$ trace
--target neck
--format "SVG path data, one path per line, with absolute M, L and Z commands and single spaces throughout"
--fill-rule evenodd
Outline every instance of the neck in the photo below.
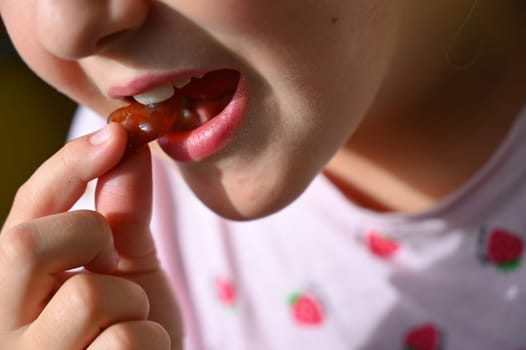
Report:
M 526 56 L 520 49 L 521 45 L 512 45 L 512 35 L 503 36 L 503 29 L 494 32 L 474 62 L 468 67 L 460 67 L 447 62 L 444 54 L 439 61 L 436 57 L 422 59 L 421 65 L 434 63 L 431 75 L 417 75 L 418 81 L 413 81 L 407 86 L 395 83 L 405 80 L 396 80 L 379 93 L 378 103 L 371 108 L 359 129 L 328 165 L 327 170 L 330 179 L 351 199 L 361 205 L 375 210 L 384 211 L 418 212 L 429 208 L 460 187 L 484 165 L 502 142 L 526 100 L 526 71 L 524 64 Z M 393 71 L 393 76 L 410 71 L 398 68 Z M 505 25 L 509 29 L 516 30 L 510 25 Z

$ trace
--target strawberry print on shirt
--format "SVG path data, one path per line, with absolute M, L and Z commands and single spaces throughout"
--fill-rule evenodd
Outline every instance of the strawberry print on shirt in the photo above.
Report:
M 496 266 L 499 270 L 508 272 L 516 270 L 520 267 L 524 253 L 524 238 L 517 234 L 502 228 L 494 228 L 491 230 L 486 232 L 482 232 L 481 254 L 485 262 Z
M 237 293 L 235 284 L 233 280 L 229 278 L 225 277 L 218 277 L 215 281 L 216 292 L 220 303 L 229 308 L 233 309 L 237 302 Z
M 441 350 L 441 336 L 439 328 L 435 324 L 431 323 L 427 323 L 422 325 L 414 327 L 407 332 L 404 341 L 404 350 Z
M 317 297 L 313 294 L 308 292 L 294 292 L 289 295 L 287 299 L 291 314 L 297 324 L 307 326 L 318 326 L 323 324 L 325 318 L 324 309 Z
M 387 259 L 392 258 L 397 253 L 400 248 L 399 243 L 389 237 L 374 230 L 370 230 L 366 235 L 367 245 L 370 251 L 375 255 L 382 258 Z

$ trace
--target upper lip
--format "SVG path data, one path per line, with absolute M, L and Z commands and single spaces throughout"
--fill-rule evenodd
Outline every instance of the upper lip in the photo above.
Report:
M 113 86 L 108 89 L 107 94 L 110 98 L 121 99 L 146 92 L 156 86 L 180 79 L 185 79 L 195 77 L 201 77 L 211 70 L 187 70 L 189 71 L 179 72 L 157 73 L 143 75 L 133 79 L 126 84 Z

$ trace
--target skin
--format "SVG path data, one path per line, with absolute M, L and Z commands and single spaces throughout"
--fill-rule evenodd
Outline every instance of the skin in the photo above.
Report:
M 486 161 L 504 137 L 525 98 L 524 77 L 523 21 L 502 5 L 481 1 L 480 8 L 491 15 L 472 17 L 494 31 L 484 33 L 484 50 L 470 67 L 461 69 L 445 59 L 449 51 L 463 48 L 454 39 L 472 4 L 471 0 L 424 1 L 350 0 L 275 0 L 171 1 L 123 0 L 0 0 L 0 12 L 18 51 L 33 70 L 54 87 L 105 116 L 122 104 L 107 97 L 109 87 L 124 85 L 136 77 L 158 72 L 225 67 L 238 69 L 248 81 L 252 100 L 240 131 L 221 153 L 198 162 L 181 165 L 179 169 L 198 197 L 219 214 L 235 219 L 251 219 L 272 213 L 296 198 L 319 171 L 324 170 L 346 195 L 365 206 L 376 210 L 422 212 L 463 184 Z M 102 129 L 105 142 L 90 142 L 90 135 L 71 142 L 38 169 L 18 193 L 0 236 L 0 286 L 0 348 L 16 349 L 32 348 L 79 349 L 126 348 L 123 339 L 141 349 L 179 349 L 182 330 L 175 301 L 158 263 L 148 228 L 151 206 L 150 152 L 146 148 L 122 161 L 126 140 L 125 131 L 115 124 Z M 65 212 L 81 194 L 86 182 L 98 177 L 97 212 Z M 63 272 L 74 266 L 86 266 L 93 272 L 71 277 Z M 72 328 L 57 338 L 56 329 Z M 117 250 L 119 263 L 112 257 Z
M 319 6 L 319 2 L 275 1 L 263 4 L 239 0 L 223 2 L 197 1 L 190 4 L 186 1 L 153 2 L 138 0 L 128 1 L 110 1 L 115 7 L 113 18 L 100 0 L 95 6 L 91 1 L 70 3 L 61 1 L 3 1 L 1 10 L 9 31 L 18 49 L 31 67 L 47 81 L 76 100 L 94 109 L 102 115 L 107 115 L 120 104 L 105 95 L 110 87 L 125 85 L 135 78 L 148 73 L 194 69 L 207 69 L 225 66 L 239 70 L 247 78 L 252 97 L 248 114 L 242 129 L 226 150 L 211 159 L 181 167 L 183 174 L 199 197 L 222 215 L 238 219 L 252 218 L 268 214 L 280 208 L 295 198 L 349 136 L 370 103 L 379 86 L 388 62 L 397 27 L 396 9 L 384 1 L 357 1 L 349 3 L 337 0 L 328 1 L 325 6 Z M 339 13 L 349 13 L 332 24 L 332 19 Z M 173 50 L 174 32 L 178 46 L 185 49 Z M 332 98 L 319 99 L 320 90 Z M 355 33 L 353 40 L 349 45 L 348 33 Z M 290 13 L 298 13 L 297 20 L 291 20 Z M 348 62 L 343 66 L 329 61 Z M 310 157 L 297 157 L 298 152 Z

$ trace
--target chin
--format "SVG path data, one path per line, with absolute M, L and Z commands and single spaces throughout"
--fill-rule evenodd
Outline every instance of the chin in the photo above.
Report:
M 256 200 L 248 202 L 244 201 L 240 203 L 230 199 L 225 202 L 218 200 L 209 201 L 204 198 L 203 202 L 206 206 L 220 216 L 224 217 L 224 218 L 236 221 L 247 221 L 259 219 L 273 214 L 279 211 L 288 205 L 294 198 L 289 199 L 291 200 L 273 200 L 269 201 L 261 200 Z
M 203 200 L 203 202 L 207 207 L 218 215 L 229 220 L 240 221 L 246 221 L 255 220 L 272 214 L 279 211 L 281 209 L 286 205 L 274 205 L 271 203 L 251 203 L 248 205 L 241 205 L 230 202 L 210 201 Z
M 253 220 L 267 216 L 277 212 L 285 207 L 297 198 L 305 189 L 310 181 L 307 178 L 303 183 L 296 178 L 292 184 L 283 182 L 238 181 L 231 179 L 228 181 L 219 176 L 213 178 L 208 181 L 204 181 L 195 176 L 195 172 L 187 176 L 183 173 L 186 181 L 194 193 L 206 206 L 217 214 L 228 219 L 238 221 L 244 221 Z

